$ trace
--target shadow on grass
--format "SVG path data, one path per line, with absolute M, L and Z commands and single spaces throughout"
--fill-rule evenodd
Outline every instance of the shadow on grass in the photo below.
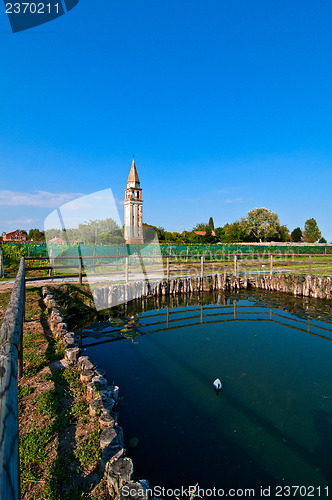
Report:
M 49 386 L 40 392 L 34 400 L 34 407 L 43 420 L 42 426 L 37 428 L 32 426 L 22 437 L 20 442 L 21 462 L 21 473 L 23 493 L 28 495 L 35 494 L 34 488 L 37 487 L 39 496 L 41 488 L 42 499 L 49 500 L 57 499 L 72 500 L 85 498 L 92 485 L 97 484 L 100 480 L 97 464 L 89 474 L 85 475 L 80 463 L 78 453 L 80 446 L 80 442 L 76 437 L 76 430 L 79 422 L 89 425 L 88 406 L 83 398 L 84 388 L 79 378 L 79 373 L 76 367 L 63 368 L 60 362 L 64 354 L 64 346 L 61 341 L 55 339 L 49 328 L 48 317 L 42 297 L 41 288 L 28 289 L 27 298 L 29 323 L 39 320 L 43 331 L 31 328 L 24 334 L 24 358 L 25 362 L 24 377 L 29 378 L 35 376 L 44 368 L 48 366 L 51 372 L 38 375 L 46 382 L 52 381 L 55 387 L 49 390 Z M 26 395 L 23 389 L 22 398 Z M 54 450 L 57 454 L 54 460 Z M 48 457 L 50 452 L 53 458 Z

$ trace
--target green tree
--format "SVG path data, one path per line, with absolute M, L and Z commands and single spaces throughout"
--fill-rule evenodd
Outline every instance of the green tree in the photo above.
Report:
M 234 221 L 236 222 L 229 224 L 228 222 L 223 228 L 223 233 L 221 237 L 220 241 L 227 243 L 239 242 L 244 240 L 245 239 L 244 228 L 243 224 L 239 221 Z
M 29 240 L 38 241 L 45 241 L 45 233 L 36 228 L 34 229 L 30 229 L 27 235 L 27 239 Z
M 327 242 L 327 240 L 323 237 L 321 237 L 318 242 L 321 243 L 322 243 L 326 244 Z
M 279 232 L 280 228 L 280 224 L 279 217 L 276 213 L 266 208 L 262 207 L 260 208 L 256 208 L 248 212 L 247 217 L 242 219 L 240 221 L 244 228 L 244 231 L 247 237 L 248 236 L 250 240 L 257 241 L 271 241 L 279 238 L 280 236 Z
M 291 234 L 291 238 L 293 242 L 301 242 L 303 239 L 303 235 L 302 231 L 300 227 L 298 227 L 294 229 Z
M 287 242 L 291 241 L 291 237 L 290 232 L 287 226 L 285 225 L 281 225 L 278 229 L 279 237 L 274 240 L 276 241 Z
M 209 218 L 209 222 L 208 224 L 212 232 L 213 230 L 214 232 L 214 222 L 213 217 L 211 217 Z
M 219 241 L 223 241 L 222 239 L 224 235 L 224 228 L 222 227 L 217 227 L 219 228 L 215 228 L 216 239 Z
M 209 224 L 203 223 L 205 222 L 202 222 L 198 223 L 194 226 L 192 230 L 195 231 L 205 231 L 209 228 Z
M 99 244 L 103 245 L 114 244 L 124 244 L 125 242 L 124 238 L 123 236 L 115 235 L 111 233 L 102 233 L 98 235 L 97 236 L 96 243 Z
M 315 218 L 311 218 L 307 220 L 306 220 L 305 224 L 304 233 L 304 238 L 306 242 L 312 243 L 316 242 L 322 236 Z
M 145 240 L 145 235 L 148 227 L 149 228 L 150 228 L 149 237 L 150 239 L 152 232 L 151 234 L 151 230 L 154 230 L 160 242 L 165 240 L 165 229 L 162 227 L 157 227 L 153 225 L 149 224 L 143 223 L 143 228 L 144 242 Z

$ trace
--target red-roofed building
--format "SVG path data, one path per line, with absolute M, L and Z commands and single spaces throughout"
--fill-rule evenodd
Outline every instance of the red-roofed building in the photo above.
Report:
M 194 231 L 194 233 L 201 236 L 205 236 L 206 235 L 206 231 Z M 211 234 L 212 236 L 216 236 L 215 232 L 212 229 Z
M 3 242 L 18 241 L 26 241 L 26 235 L 20 231 L 16 230 L 17 231 L 12 231 L 7 233 L 3 233 L 2 236 Z

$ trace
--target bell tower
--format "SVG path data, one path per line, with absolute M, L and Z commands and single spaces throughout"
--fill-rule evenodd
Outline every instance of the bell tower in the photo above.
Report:
M 125 191 L 124 210 L 124 217 L 125 239 L 127 244 L 144 244 L 143 235 L 143 230 L 142 207 L 143 203 L 142 196 L 142 190 L 140 187 L 140 183 L 136 168 L 135 161 L 133 160 Z

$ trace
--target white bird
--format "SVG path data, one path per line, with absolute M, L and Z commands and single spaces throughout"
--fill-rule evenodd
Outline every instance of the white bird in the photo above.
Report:
M 214 388 L 215 390 L 220 391 L 222 387 L 222 383 L 218 377 L 213 383 Z

